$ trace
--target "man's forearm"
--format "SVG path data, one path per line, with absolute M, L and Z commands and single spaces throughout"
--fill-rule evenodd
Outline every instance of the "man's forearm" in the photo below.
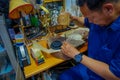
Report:
M 82 61 L 80 62 L 94 72 L 105 79 L 106 80 L 120 80 L 120 79 L 115 76 L 109 69 L 109 65 L 103 62 L 101 62 L 97 60 L 95 60 L 84 55 Z
M 72 16 L 72 21 L 75 21 L 80 25 L 84 26 L 84 19 L 86 18 L 82 17 Z

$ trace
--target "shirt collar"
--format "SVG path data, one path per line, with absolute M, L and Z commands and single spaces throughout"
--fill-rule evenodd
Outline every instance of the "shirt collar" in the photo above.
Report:
M 113 31 L 120 30 L 120 15 L 110 26 L 109 28 L 113 30 Z

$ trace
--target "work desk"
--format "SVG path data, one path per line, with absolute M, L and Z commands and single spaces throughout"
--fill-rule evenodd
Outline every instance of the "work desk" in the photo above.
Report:
M 61 63 L 65 61 L 65 60 L 60 59 L 53 56 L 49 54 L 45 53 L 43 53 L 45 57 L 45 62 L 39 65 L 37 65 L 32 57 L 31 58 L 30 51 L 30 47 L 27 47 L 28 51 L 28 52 L 30 56 L 31 65 L 27 66 L 24 68 L 25 78 L 28 78 L 35 75 L 48 69 Z M 85 52 L 87 49 L 87 43 L 85 43 L 80 49 L 79 48 L 80 52 Z M 47 42 L 44 40 L 42 40 L 38 43 L 44 46 L 45 47 L 47 47 Z

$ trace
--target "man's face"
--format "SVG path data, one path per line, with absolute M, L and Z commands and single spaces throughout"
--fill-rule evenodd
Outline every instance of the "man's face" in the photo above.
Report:
M 84 4 L 84 5 L 80 7 L 80 11 L 82 12 L 83 16 L 88 18 L 89 20 L 89 22 L 93 23 L 93 21 L 91 13 L 92 13 L 88 8 L 86 4 Z
M 82 13 L 84 16 L 85 18 L 86 16 L 89 20 L 89 22 L 96 24 L 100 26 L 106 26 L 110 24 L 111 22 L 111 18 L 108 14 L 107 16 L 106 13 L 102 11 L 92 11 L 89 9 L 88 8 L 86 4 L 85 4 L 81 7 L 80 8 L 80 9 Z
M 110 18 L 103 13 L 101 12 L 95 11 L 91 11 L 89 16 L 91 17 L 90 20 L 88 16 L 88 18 L 90 21 L 91 22 L 100 26 L 105 26 L 109 25 L 111 20 L 110 19 Z

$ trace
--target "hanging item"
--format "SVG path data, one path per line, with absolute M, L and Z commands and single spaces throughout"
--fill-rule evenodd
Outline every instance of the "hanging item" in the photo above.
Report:
M 60 14 L 58 17 L 58 21 L 59 25 L 61 25 L 68 26 L 70 23 L 70 15 L 67 13 L 63 13 L 65 12 L 61 13 Z
M 14 19 L 20 18 L 20 14 L 18 13 L 22 12 L 26 12 L 24 13 L 29 14 L 33 9 L 33 8 L 32 4 L 26 2 L 22 0 L 12 0 L 10 1 L 9 10 L 9 18 Z

